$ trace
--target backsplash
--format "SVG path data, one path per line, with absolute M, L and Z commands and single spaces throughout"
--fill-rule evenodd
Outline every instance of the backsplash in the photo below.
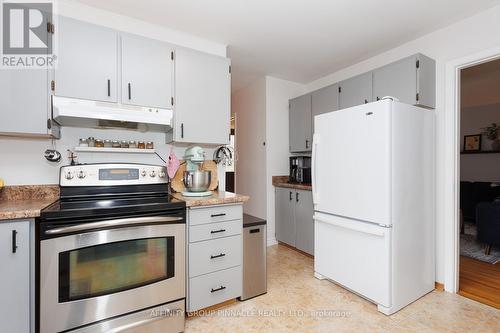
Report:
M 165 143 L 165 133 L 141 132 L 129 130 L 80 128 L 74 127 L 62 127 L 61 132 L 61 139 L 55 141 L 56 148 L 62 155 L 61 163 L 50 163 L 44 157 L 44 151 L 51 147 L 51 140 L 43 139 L 0 137 L 0 151 L 2 155 L 0 159 L 0 176 L 4 181 L 6 185 L 58 184 L 59 170 L 61 166 L 69 164 L 67 156 L 67 149 L 73 149 L 78 146 L 79 139 L 91 137 L 115 140 L 121 140 L 125 139 L 139 141 L 154 141 L 155 150 L 163 159 L 167 160 L 171 145 Z M 114 162 L 143 163 L 161 165 L 165 163 L 154 154 L 114 153 L 96 152 L 92 153 L 86 152 L 77 152 L 78 163 L 97 163 Z M 173 147 L 177 156 L 181 160 L 187 145 Z M 206 158 L 211 159 L 215 149 L 204 147 L 206 151 Z

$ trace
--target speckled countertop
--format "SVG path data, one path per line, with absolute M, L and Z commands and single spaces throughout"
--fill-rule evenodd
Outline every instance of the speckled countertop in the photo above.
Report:
M 190 207 L 205 206 L 227 204 L 242 203 L 247 201 L 250 199 L 249 196 L 236 194 L 235 193 L 227 192 L 220 193 L 216 191 L 210 196 L 202 197 L 185 197 L 180 193 L 172 193 L 172 196 L 177 199 L 182 200 L 186 202 L 186 207 Z
M 59 197 L 59 187 L 56 185 L 27 185 L 23 186 L 7 186 L 0 190 L 0 222 L 12 219 L 33 218 L 39 216 L 41 210 L 57 200 Z
M 290 188 L 294 189 L 307 190 L 311 191 L 313 186 L 309 185 L 290 183 L 288 180 L 288 176 L 273 176 L 272 178 L 272 182 L 273 186 L 278 187 Z

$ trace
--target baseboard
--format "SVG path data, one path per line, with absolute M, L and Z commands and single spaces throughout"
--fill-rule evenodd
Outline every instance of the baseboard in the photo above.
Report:
M 268 247 L 271 246 L 278 244 L 278 240 L 277 242 L 276 238 L 272 237 L 274 238 L 268 238 L 267 241 L 267 245 Z
M 435 282 L 435 289 L 439 291 L 444 291 L 444 284 L 437 282 Z

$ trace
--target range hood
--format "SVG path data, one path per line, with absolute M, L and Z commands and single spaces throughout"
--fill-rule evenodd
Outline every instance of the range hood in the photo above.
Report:
M 148 107 L 143 107 L 133 106 L 116 103 L 94 101 L 52 96 L 52 107 L 53 119 L 59 124 L 63 126 L 69 126 L 99 128 L 105 128 L 112 127 L 117 128 L 134 129 L 144 131 L 166 132 L 170 130 L 172 126 L 173 116 L 172 110 Z

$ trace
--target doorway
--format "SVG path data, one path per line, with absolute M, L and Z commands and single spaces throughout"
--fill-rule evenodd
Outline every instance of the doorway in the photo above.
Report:
M 459 242 L 459 294 L 500 309 L 500 58 L 461 69 L 459 73 L 459 128 L 460 145 L 459 170 L 459 227 L 460 231 Z

